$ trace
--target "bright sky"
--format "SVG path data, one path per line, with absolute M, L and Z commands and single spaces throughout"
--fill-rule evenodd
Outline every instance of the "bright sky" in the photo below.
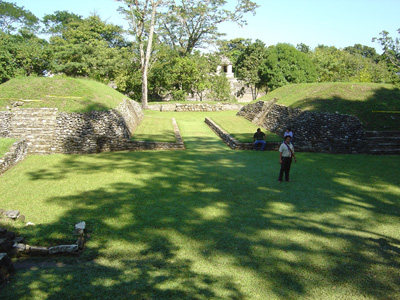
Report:
M 280 43 L 289 43 L 295 46 L 301 42 L 313 48 L 320 44 L 342 48 L 356 44 L 360 44 L 376 48 L 379 53 L 381 52 L 378 44 L 371 41 L 373 37 L 378 37 L 382 30 L 388 31 L 392 37 L 398 37 L 397 31 L 400 27 L 399 13 L 400 9 L 400 0 L 253 0 L 260 5 L 255 16 L 247 15 L 248 26 L 241 28 L 234 24 L 227 24 L 220 27 L 220 31 L 227 33 L 226 39 L 241 38 L 260 39 L 268 46 Z M 12 2 L 24 7 L 40 18 L 47 14 L 51 14 L 58 10 L 65 10 L 86 17 L 95 12 L 105 21 L 128 28 L 127 23 L 116 10 L 122 4 L 112 0 L 69 0 L 65 1 L 49 0 L 9 0 Z M 237 0 L 227 0 L 234 4 Z

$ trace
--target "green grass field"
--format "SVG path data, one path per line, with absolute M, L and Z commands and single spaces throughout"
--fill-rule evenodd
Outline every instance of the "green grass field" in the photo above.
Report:
M 116 107 L 126 96 L 123 95 L 104 84 L 88 79 L 80 79 L 76 78 L 56 76 L 52 78 L 38 77 L 31 77 L 15 78 L 0 85 L 0 110 L 4 110 L 15 101 L 24 101 L 23 108 L 34 107 L 55 107 L 62 111 L 73 112 L 87 112 L 93 110 L 107 110 Z
M 29 259 L 18 268 L 11 280 L 0 287 L 0 299 L 263 299 L 399 299 L 400 257 L 400 173 L 398 156 L 338 155 L 310 153 L 297 153 L 298 163 L 292 166 L 291 183 L 277 184 L 279 168 L 277 152 L 236 151 L 226 147 L 204 122 L 204 117 L 219 118 L 217 113 L 152 113 L 152 117 L 175 118 L 187 147 L 185 151 L 153 151 L 106 153 L 91 155 L 66 155 L 32 156 L 0 176 L 0 201 L 2 209 L 17 209 L 37 226 L 25 227 L 17 223 L 16 230 L 26 238 L 28 244 L 45 246 L 74 242 L 73 227 L 78 221 L 86 220 L 89 236 L 85 251 L 79 256 Z
M 13 144 L 13 143 L 17 141 L 16 139 L 8 138 L 0 138 L 0 158 L 6 153 L 8 152 L 10 148 Z
M 314 111 L 337 112 L 357 116 L 368 130 L 400 130 L 400 89 L 394 85 L 370 83 L 311 83 L 309 84 L 297 84 L 287 85 L 276 90 L 259 99 L 260 100 L 268 101 L 277 98 L 279 103 L 290 107 Z
M 170 142 L 174 143 L 176 140 L 172 123 L 172 118 L 165 117 L 159 114 L 151 114 L 151 111 L 147 111 L 145 117 L 133 134 L 131 140 L 142 141 L 151 141 L 166 142 Z

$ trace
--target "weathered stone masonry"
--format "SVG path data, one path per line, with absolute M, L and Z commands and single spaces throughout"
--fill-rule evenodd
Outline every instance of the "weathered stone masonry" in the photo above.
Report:
M 245 106 L 239 111 L 237 115 L 242 116 L 256 124 L 272 132 L 282 136 L 286 128 L 289 127 L 294 131 L 294 143 L 297 151 L 336 153 L 367 153 L 367 146 L 366 135 L 362 125 L 358 118 L 348 115 L 303 111 L 299 109 L 294 109 L 281 105 L 276 104 L 276 99 L 268 102 L 261 101 Z
M 130 100 L 124 100 L 117 108 L 106 111 L 93 111 L 86 113 L 72 113 L 60 112 L 55 108 L 15 108 L 10 111 L 0 111 L 0 137 L 22 139 L 26 145 L 25 152 L 18 150 L 18 154 L 11 151 L 4 156 L 0 162 L 0 166 L 6 166 L 3 172 L 22 158 L 22 153 L 41 154 L 63 153 L 68 154 L 86 154 L 110 151 L 162 150 L 174 150 L 185 149 L 184 144 L 175 120 L 173 120 L 173 124 L 177 143 L 131 141 L 130 138 L 136 128 L 145 117 L 139 104 Z M 22 148 L 14 146 L 11 150 Z M 13 161 L 9 157 L 19 158 Z

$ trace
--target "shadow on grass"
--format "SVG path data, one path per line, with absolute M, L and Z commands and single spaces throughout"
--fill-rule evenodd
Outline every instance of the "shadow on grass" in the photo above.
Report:
M 18 271 L 16 277 L 0 291 L 0 297 L 7 299 L 297 299 L 335 299 L 339 298 L 352 299 L 361 295 L 371 299 L 395 299 L 399 294 L 400 265 L 398 252 L 400 241 L 393 237 L 400 208 L 398 200 L 398 176 L 379 177 L 387 172 L 383 168 L 399 159 L 360 156 L 301 154 L 292 170 L 292 184 L 276 184 L 279 166 L 276 153 L 266 153 L 230 150 L 215 137 L 201 136 L 201 132 L 197 135 L 185 135 L 188 151 L 109 153 L 86 156 L 65 156 L 56 169 L 30 171 L 31 180 L 52 180 L 66 183 L 76 176 L 108 177 L 101 185 L 85 188 L 85 183 L 76 182 L 75 191 L 66 195 L 45 199 L 46 203 L 66 206 L 58 221 L 64 224 L 73 224 L 81 220 L 86 220 L 90 236 L 86 251 L 73 263 L 69 258 L 62 268 L 31 269 Z M 35 235 L 49 236 L 60 230 L 60 225 L 56 222 L 37 227 Z

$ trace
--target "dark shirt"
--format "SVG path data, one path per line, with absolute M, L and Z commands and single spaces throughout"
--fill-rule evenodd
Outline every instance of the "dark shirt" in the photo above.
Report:
M 254 138 L 257 140 L 264 140 L 265 134 L 266 133 L 264 133 L 260 131 L 261 132 L 257 132 L 254 134 Z

